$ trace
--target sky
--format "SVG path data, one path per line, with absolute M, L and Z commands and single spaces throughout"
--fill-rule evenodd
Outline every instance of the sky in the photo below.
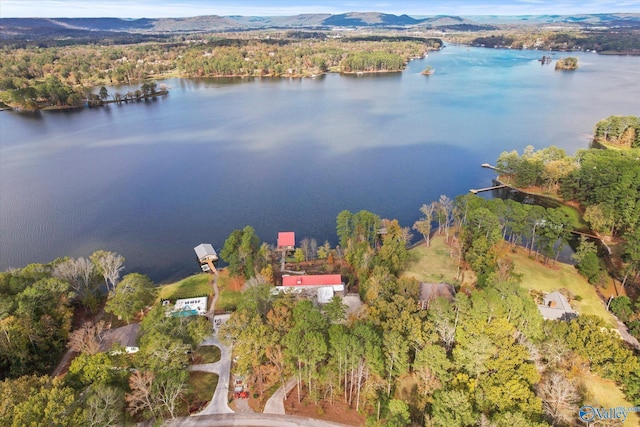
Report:
M 406 14 L 414 16 L 435 15 L 519 15 L 603 13 L 625 12 L 640 13 L 640 1 L 636 0 L 435 0 L 263 0 L 0 0 L 0 17 L 105 17 L 136 18 L 183 17 L 205 15 L 285 16 L 306 13 L 338 13 L 371 11 L 396 14 Z

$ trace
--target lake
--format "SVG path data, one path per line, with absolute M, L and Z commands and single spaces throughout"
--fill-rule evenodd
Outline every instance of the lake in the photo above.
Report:
M 425 59 L 411 62 L 404 73 L 369 76 L 342 76 L 334 74 L 308 79 L 236 79 L 166 80 L 170 95 L 150 101 L 74 111 L 30 113 L 0 112 L 0 270 L 35 262 L 48 262 L 60 256 L 86 257 L 99 248 L 125 255 L 127 272 L 137 271 L 150 275 L 156 282 L 166 282 L 199 271 L 193 247 L 205 241 L 219 250 L 232 230 L 252 224 L 261 240 L 275 244 L 278 231 L 295 231 L 298 242 L 305 237 L 336 244 L 335 217 L 342 210 L 369 210 L 385 218 L 397 218 L 403 226 L 410 226 L 418 219 L 420 206 L 444 194 L 452 197 L 490 184 L 494 173 L 479 166 L 485 162 L 494 163 L 501 151 L 555 145 L 571 153 L 588 146 L 595 122 L 610 115 L 640 115 L 640 58 L 578 53 L 580 69 L 574 72 L 557 72 L 536 60 L 548 52 L 489 49 L 449 46 Z M 436 72 L 428 77 L 418 74 L 429 64 Z

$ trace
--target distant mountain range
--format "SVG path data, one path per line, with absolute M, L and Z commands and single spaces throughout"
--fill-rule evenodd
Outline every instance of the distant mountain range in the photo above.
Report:
M 567 16 L 557 15 L 513 16 L 426 16 L 416 17 L 370 12 L 366 13 L 355 12 L 343 14 L 306 14 L 291 16 L 258 17 L 248 16 L 200 16 L 185 18 L 123 19 L 115 18 L 0 18 L 0 39 L 36 38 L 40 37 L 85 35 L 90 32 L 154 34 L 208 32 L 240 31 L 275 28 L 288 29 L 321 29 L 370 27 L 387 28 L 421 28 L 463 30 L 470 31 L 495 28 L 505 25 L 549 25 L 624 27 L 640 29 L 640 14 L 596 14 Z

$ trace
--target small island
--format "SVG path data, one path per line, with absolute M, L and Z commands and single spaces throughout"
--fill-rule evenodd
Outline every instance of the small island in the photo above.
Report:
M 435 70 L 433 70 L 431 66 L 427 66 L 420 74 L 422 75 L 429 76 L 433 74 Z
M 567 58 L 562 58 L 558 59 L 555 66 L 555 70 L 574 70 L 578 69 L 578 59 L 575 57 L 565 57 Z

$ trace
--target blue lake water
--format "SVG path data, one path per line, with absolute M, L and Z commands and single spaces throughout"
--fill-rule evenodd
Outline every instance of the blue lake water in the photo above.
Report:
M 479 167 L 482 162 L 493 163 L 501 151 L 555 145 L 571 153 L 588 146 L 594 123 L 610 115 L 640 115 L 640 58 L 578 54 L 580 70 L 560 73 L 536 60 L 545 52 L 487 49 L 449 46 L 423 60 L 411 62 L 404 73 L 373 76 L 342 76 L 333 74 L 312 79 L 234 79 L 168 80 L 169 96 L 151 101 L 68 112 L 17 113 L 0 111 L 0 270 L 33 262 L 48 262 L 60 256 L 87 256 L 97 249 L 115 250 L 125 256 L 127 271 L 141 271 L 161 283 L 198 271 L 193 247 L 205 241 L 219 249 L 231 231 L 252 224 L 263 242 L 275 243 L 277 231 L 295 231 L 298 239 L 308 237 L 335 243 L 335 216 L 342 210 L 366 209 L 410 227 L 419 216 L 419 207 L 445 194 L 451 197 L 490 184 L 494 173 Z M 418 74 L 429 64 L 436 71 L 430 78 Z

